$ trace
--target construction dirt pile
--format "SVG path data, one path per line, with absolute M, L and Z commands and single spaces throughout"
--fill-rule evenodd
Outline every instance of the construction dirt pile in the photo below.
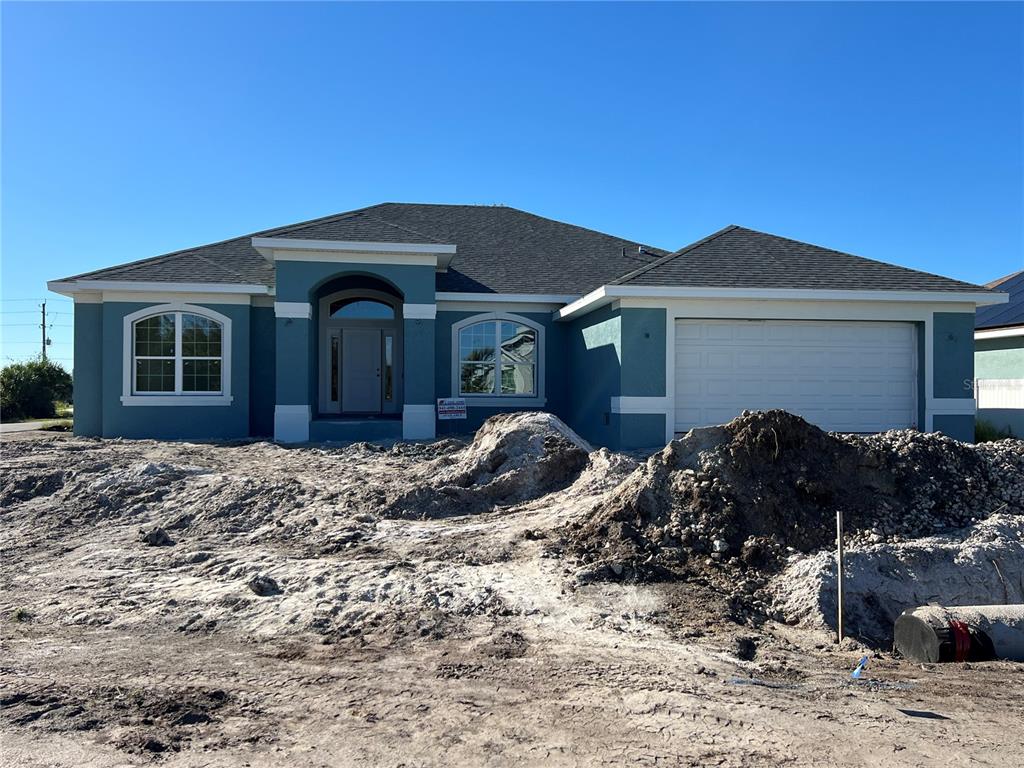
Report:
M 1010 440 L 971 446 L 940 435 L 906 430 L 863 436 L 826 433 L 794 415 L 779 410 L 744 414 L 723 426 L 693 430 L 652 457 L 595 507 L 592 515 L 566 525 L 567 549 L 585 562 L 579 579 L 672 579 L 698 570 L 736 586 L 738 596 L 754 594 L 764 583 L 764 576 L 781 569 L 790 553 L 813 553 L 834 543 L 836 510 L 842 510 L 850 544 L 893 542 L 964 528 L 997 512 L 1020 515 L 1024 509 L 1024 441 Z M 767 609 L 765 601 L 747 600 L 754 609 Z M 736 579 L 736 568 L 752 575 L 749 580 Z
M 936 603 L 951 605 L 1024 604 L 1024 515 L 999 513 L 972 526 L 940 536 L 932 536 L 899 543 L 873 544 L 851 548 L 844 556 L 844 630 L 876 646 L 885 648 L 891 643 L 895 619 L 906 609 Z M 811 628 L 834 629 L 837 612 L 836 559 L 830 551 L 808 555 L 792 555 L 786 568 L 769 583 L 775 611 L 783 622 Z
M 386 502 L 384 515 L 425 519 L 477 513 L 515 504 L 563 488 L 573 482 L 587 464 L 591 447 L 557 417 L 543 412 L 497 414 L 486 421 L 469 445 L 461 450 L 442 456 L 424 468 L 413 488 Z

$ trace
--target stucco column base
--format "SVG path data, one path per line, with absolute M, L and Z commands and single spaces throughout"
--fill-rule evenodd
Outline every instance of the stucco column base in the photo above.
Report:
M 286 443 L 309 442 L 309 427 L 311 419 L 311 411 L 309 405 L 276 405 L 274 417 L 274 441 Z
M 423 440 L 434 439 L 436 426 L 434 405 L 427 405 L 405 404 L 403 408 L 403 440 Z

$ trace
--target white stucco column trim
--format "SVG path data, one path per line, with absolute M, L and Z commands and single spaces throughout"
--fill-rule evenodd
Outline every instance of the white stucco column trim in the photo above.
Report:
M 309 320 L 312 316 L 312 310 L 311 305 L 307 302 L 274 302 L 275 316 L 279 318 L 305 319 Z
M 417 404 L 404 404 L 403 409 L 403 440 L 421 440 L 434 439 L 436 427 L 435 412 L 435 406 L 431 404 L 427 405 Z
M 311 419 L 311 408 L 307 405 L 276 405 L 274 417 L 274 439 L 278 442 L 286 443 L 309 442 L 309 426 Z
M 432 320 L 436 319 L 437 308 L 436 304 L 409 304 L 407 303 L 402 306 L 402 314 L 405 319 L 427 319 Z

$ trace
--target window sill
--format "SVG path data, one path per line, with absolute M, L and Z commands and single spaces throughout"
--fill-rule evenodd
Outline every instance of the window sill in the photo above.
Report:
M 122 395 L 120 399 L 123 406 L 229 406 L 233 400 L 232 395 Z
M 467 407 L 504 407 L 511 406 L 534 407 L 545 407 L 547 398 L 538 396 L 503 396 L 481 395 L 458 395 L 457 399 L 465 399 Z

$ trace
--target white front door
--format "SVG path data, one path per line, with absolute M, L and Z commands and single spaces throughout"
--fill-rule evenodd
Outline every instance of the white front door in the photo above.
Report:
M 895 322 L 759 320 L 677 320 L 675 326 L 675 431 L 682 432 L 694 427 L 725 423 L 746 410 L 781 408 L 799 415 L 827 431 L 870 432 L 915 426 L 917 414 L 917 376 L 916 333 L 913 323 Z
M 381 330 L 377 329 L 345 328 L 342 332 L 342 412 L 375 413 L 381 412 Z

